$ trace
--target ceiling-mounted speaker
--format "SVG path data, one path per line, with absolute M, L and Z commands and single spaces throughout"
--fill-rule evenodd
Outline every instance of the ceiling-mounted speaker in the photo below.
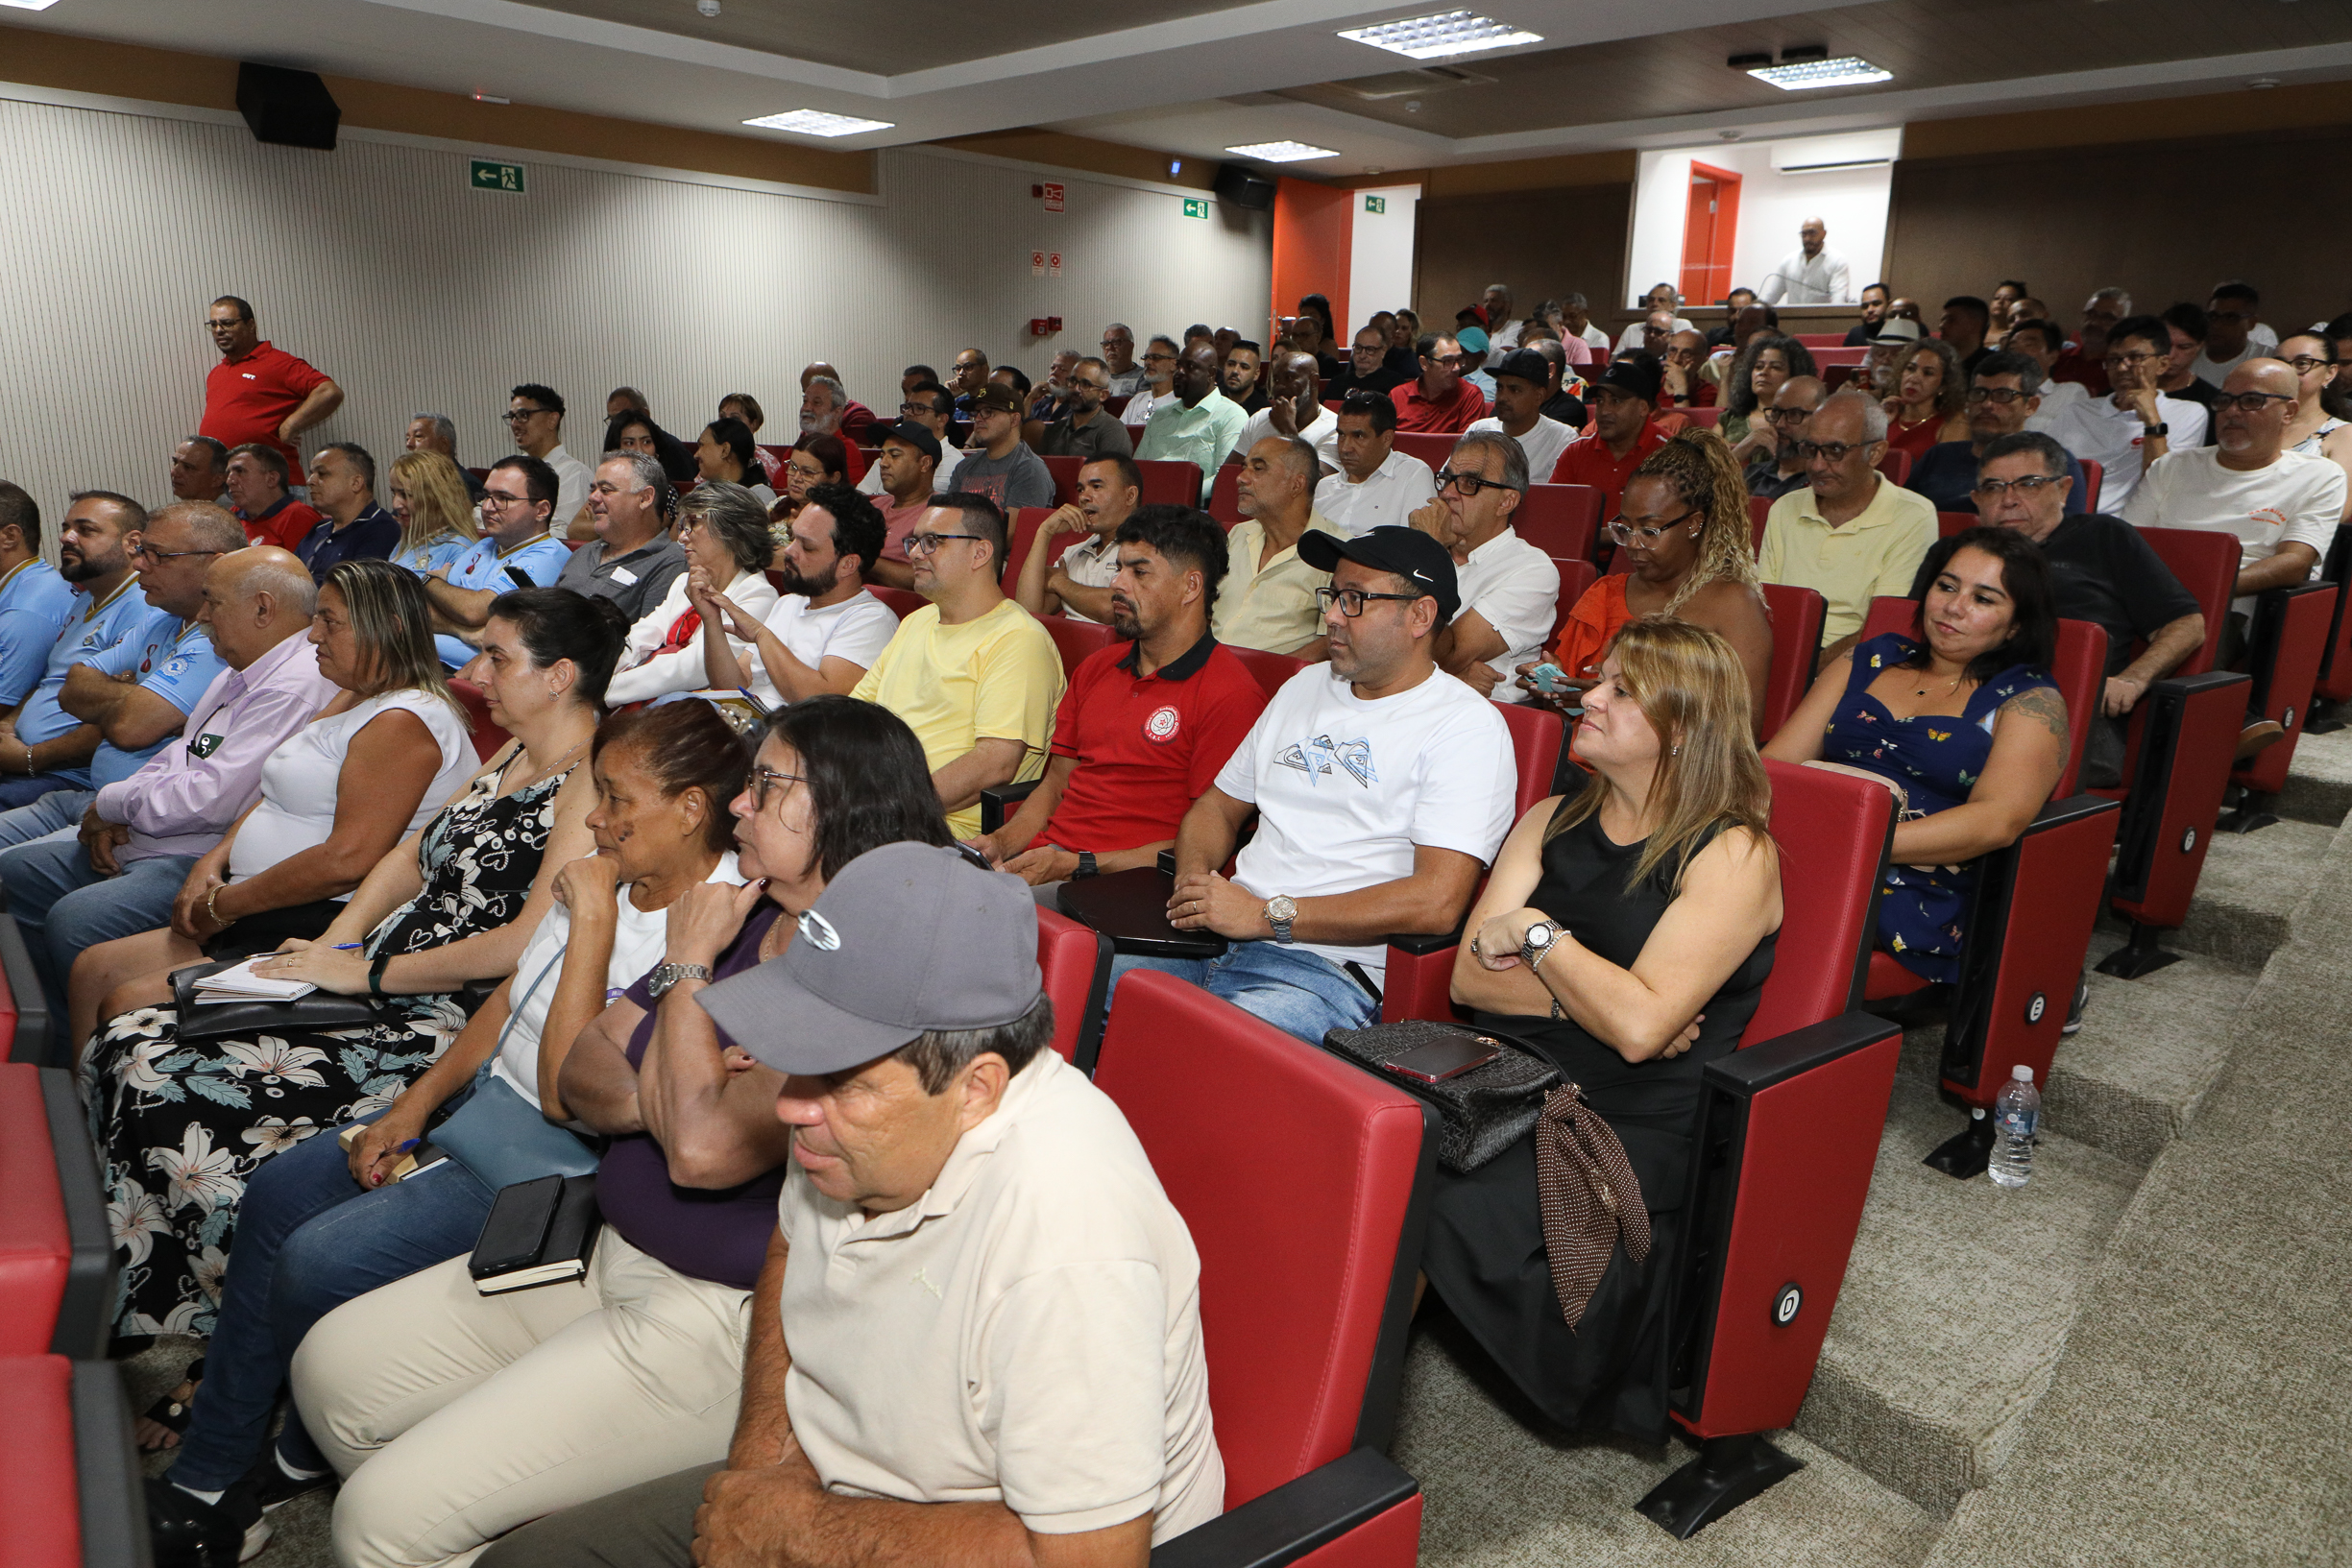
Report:
M 1239 207 L 1256 210 L 1270 210 L 1273 205 L 1276 186 L 1272 180 L 1243 165 L 1227 163 L 1218 166 L 1213 188 L 1219 199 Z
M 257 140 L 267 143 L 330 151 L 335 148 L 341 111 L 320 77 L 316 73 L 241 61 L 235 96 L 238 109 Z

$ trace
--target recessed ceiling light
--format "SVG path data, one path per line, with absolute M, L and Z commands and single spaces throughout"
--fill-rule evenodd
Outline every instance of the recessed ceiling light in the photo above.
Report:
M 1876 84 L 1892 80 L 1893 73 L 1857 57 L 1842 57 L 1837 59 L 1816 60 L 1751 69 L 1746 74 L 1785 90 L 1800 90 Z
M 894 128 L 894 123 L 811 109 L 797 109 L 743 120 L 744 125 L 825 137 L 837 137 Z
M 43 11 L 56 4 L 58 0 L 0 0 L 0 6 L 4 6 L 31 11 Z
M 1257 158 L 1263 161 L 1280 163 L 1312 159 L 1338 156 L 1336 151 L 1292 140 L 1279 140 L 1263 143 L 1228 147 L 1224 150 L 1230 154 Z
M 1511 23 L 1496 20 L 1467 10 L 1461 10 L 1341 31 L 1338 36 L 1417 60 L 1425 60 L 1544 41 L 1541 36 Z

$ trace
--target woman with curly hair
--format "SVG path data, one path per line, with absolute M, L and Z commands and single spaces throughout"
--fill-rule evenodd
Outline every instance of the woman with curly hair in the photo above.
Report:
M 1734 651 L 1746 672 L 1752 715 L 1759 712 L 1772 653 L 1772 629 L 1756 572 L 1747 490 L 1727 446 L 1714 431 L 1693 427 L 1678 434 L 1644 460 L 1627 485 L 1621 514 L 1606 527 L 1627 567 L 1604 576 L 1579 599 L 1548 655 L 1577 694 L 1598 680 L 1606 652 L 1623 625 L 1648 615 L 1667 615 L 1714 632 Z M 1520 685 L 1538 699 L 1559 705 L 1559 693 L 1546 697 L 1528 677 L 1533 664 L 1519 666 Z
M 1740 350 L 1723 375 L 1722 412 L 1717 427 L 1725 442 L 1736 445 L 1747 436 L 1759 409 L 1769 407 L 1782 383 L 1794 377 L 1818 375 L 1817 366 L 1809 350 L 1793 337 L 1759 332 Z
M 1969 379 L 1954 350 L 1938 338 L 1922 338 L 1903 351 L 1892 371 L 1896 390 L 1882 404 L 1889 417 L 1888 444 L 1890 448 L 1905 450 L 1916 463 L 1937 443 L 1971 439 L 1964 409 Z

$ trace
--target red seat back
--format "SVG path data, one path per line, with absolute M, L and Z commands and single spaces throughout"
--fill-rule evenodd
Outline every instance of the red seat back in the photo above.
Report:
M 1765 684 L 1763 711 L 1758 715 L 1757 732 L 1760 742 L 1774 736 L 1800 705 L 1812 683 L 1826 619 L 1826 598 L 1816 591 L 1797 586 L 1766 583 L 1760 586 L 1772 620 L 1773 655 Z
M 1082 1070 L 1091 1071 L 1099 1035 L 1091 1024 L 1101 1016 L 1111 953 L 1109 938 L 1055 911 L 1039 907 L 1038 957 L 1046 995 L 1053 1001 L 1055 1014 L 1052 1045 L 1056 1051 Z
M 0 1463 L 0 1517 L 9 1524 L 8 1563 L 25 1568 L 76 1568 L 105 1560 L 103 1549 L 85 1553 L 82 1513 L 86 1503 L 92 1519 L 103 1518 L 111 1505 L 132 1506 L 131 1496 L 86 1500 L 80 1495 L 86 1484 L 78 1476 L 72 1363 L 62 1356 L 24 1352 L 0 1360 L 0 1418 L 10 1435 L 10 1452 Z M 138 1539 L 139 1560 L 145 1560 L 144 1530 Z
M 1940 511 L 1936 514 L 1940 538 L 1951 538 L 1983 524 L 1983 519 L 1979 514 Z
M 1844 334 L 1836 333 L 1794 334 L 1796 341 L 1809 350 L 1837 349 L 1846 348 Z
M 1821 363 L 1823 356 L 1817 351 L 1815 357 L 1827 391 L 1833 393 L 1839 390 L 1858 374 L 1860 368 L 1859 363 Z
M 1854 1007 L 1861 999 L 1865 964 L 1875 932 L 1877 898 L 1892 830 L 1893 795 L 1870 781 L 1768 760 L 1763 763 L 1773 790 L 1769 826 L 1779 849 L 1783 916 L 1772 970 L 1742 1043 L 1756 1043 L 1825 1021 Z
M 2079 459 L 2085 477 L 2085 493 L 2081 500 L 2081 509 L 2086 512 L 2096 512 L 2102 486 L 2103 468 L 2097 460 Z
M 2233 535 L 2212 530 L 2149 527 L 2140 529 L 2141 537 L 2195 600 L 2205 619 L 2207 635 L 2204 643 L 2170 673 L 2178 677 L 2201 674 L 2216 666 L 2221 633 L 2233 595 L 2243 549 Z
M 1067 504 L 1076 499 L 1076 489 L 1079 472 L 1085 459 L 1075 455 L 1041 457 L 1054 479 L 1055 487 L 1055 501 L 1056 505 Z
M 1719 424 L 1723 410 L 1718 406 L 1710 406 L 1681 408 L 1672 411 L 1681 415 L 1690 425 L 1715 429 Z
M 1001 584 L 1003 591 L 1009 595 L 1012 591 L 1043 520 L 1053 513 L 1050 508 L 1021 508 L 1015 510 L 1010 519 L 1010 534 Z M 1076 536 L 1064 537 L 1063 547 L 1076 541 Z
M 0 1356 L 35 1356 L 51 1352 L 73 1265 L 73 1242 L 39 1069 L 29 1062 L 0 1063 Z M 12 1450 L 22 1453 L 21 1443 L 12 1438 Z
M 1060 615 L 1039 617 L 1059 650 L 1066 679 L 1083 660 L 1117 641 L 1117 635 L 1110 625 L 1075 619 Z
M 1750 496 L 1749 507 L 1752 523 L 1754 550 L 1759 559 L 1770 511 L 1774 503 L 1772 498 L 1760 496 Z
M 1142 481 L 1139 491 L 1139 504 L 1171 504 L 1199 507 L 1201 497 L 1201 480 L 1200 467 L 1189 462 L 1138 459 L 1136 465 Z
M 1561 584 L 1552 631 L 1545 644 L 1547 650 L 1557 643 L 1575 605 L 1597 579 L 1597 569 L 1590 561 L 1554 557 L 1554 564 L 1560 572 Z
M 1270 700 L 1288 680 L 1305 666 L 1303 662 L 1290 655 L 1228 644 L 1231 651 L 1243 662 Z
M 1513 523 L 1518 535 L 1555 558 L 1593 560 L 1606 493 L 1597 488 L 1580 485 L 1533 484 L 1513 516 Z
M 1458 433 L 1443 432 L 1409 432 L 1399 430 L 1394 436 L 1394 449 L 1406 453 L 1425 463 L 1434 472 L 1444 466 L 1460 437 Z
M 2068 710 L 2070 737 L 2067 762 L 2050 798 L 2062 801 L 2075 794 L 2087 731 L 2103 690 L 2106 635 L 2103 629 L 2090 622 L 2061 618 L 2058 623 L 2058 648 L 2049 672 Z M 1859 638 L 1863 640 L 1892 632 L 1915 639 L 1917 600 L 1887 596 L 1874 597 Z
M 1841 340 L 1837 343 L 1812 351 L 1812 356 L 1818 368 L 1844 367 L 1859 367 L 1866 359 L 1869 352 L 1869 345 L 1846 347 Z
M 879 584 L 869 584 L 866 591 L 892 610 L 902 620 L 915 611 L 925 606 L 929 601 L 916 591 Z
M 1498 704 L 1512 737 L 1517 777 L 1513 819 L 1515 823 L 1539 802 L 1551 795 L 1564 736 L 1564 722 L 1558 713 L 1532 704 Z
M 479 759 L 486 761 L 512 737 L 492 719 L 485 695 L 481 688 L 470 681 L 452 677 L 448 683 L 452 694 L 458 698 L 469 720 L 472 739 Z
M 1913 458 L 1907 450 L 1890 446 L 1876 468 L 1897 486 L 1906 485 Z
M 2352 594 L 2340 594 L 2333 615 L 2333 621 L 2316 690 L 2317 695 L 2334 703 L 2352 696 L 2352 615 L 2347 615 L 2347 600 Z M 2352 585 L 2352 523 L 2341 523 L 2338 527 L 2322 562 L 2321 579 L 2340 585 Z
M 1213 480 L 1208 510 L 1212 518 L 1228 528 L 1245 519 L 1238 506 L 1238 480 L 1241 470 L 1241 464 L 1222 465 Z
M 1384 1447 L 1394 1390 L 1382 1387 L 1399 1361 L 1415 1260 L 1402 1255 L 1408 1221 L 1432 1155 L 1420 1101 L 1332 1055 L 1310 1048 L 1193 985 L 1165 974 L 1136 970 L 1119 982 L 1094 1080 L 1121 1108 L 1188 1227 L 1200 1259 L 1200 1308 L 1216 1431 L 1226 1472 L 1225 1507 L 1234 1508 L 1369 1442 Z M 1206 1083 L 1247 1092 L 1203 1094 Z

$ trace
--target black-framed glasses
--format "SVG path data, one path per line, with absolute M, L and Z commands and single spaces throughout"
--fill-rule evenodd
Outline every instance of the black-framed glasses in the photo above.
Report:
M 1965 400 L 1972 405 L 1989 402 L 2005 407 L 2026 398 L 2028 394 L 2010 388 L 1988 388 L 1979 386 L 1971 388 L 1965 395 Z
M 1174 363 L 1177 356 L 1173 353 L 1162 351 L 1146 352 L 1141 358 L 1143 363 Z
M 1426 355 L 1422 357 L 1434 364 L 1458 368 L 1467 362 L 1467 355 L 1460 353 L 1446 355 Z
M 1794 444 L 1794 449 L 1798 456 L 1806 460 L 1819 456 L 1832 463 L 1842 462 L 1851 453 L 1867 450 L 1870 446 L 1882 444 L 1879 442 L 1848 443 L 1841 442 L 1826 443 L 1801 440 Z
M 2288 403 L 2299 400 L 2291 396 L 2260 392 L 2244 392 L 2234 394 L 2223 392 L 2213 400 L 2216 412 L 2233 407 L 2242 413 L 2254 414 L 2262 411 L 2266 403 L 2273 400 Z
M 530 498 L 526 495 L 513 495 L 486 490 L 478 505 L 482 508 L 492 510 L 501 510 L 510 505 L 530 505 Z
M 1683 514 L 1654 526 L 1640 526 L 1629 523 L 1622 515 L 1608 523 L 1604 530 L 1617 544 L 1626 544 L 1637 539 L 1652 546 L 1672 528 L 1698 515 L 1695 509 L 1688 509 Z
M 2026 476 L 2012 480 L 1979 479 L 1973 488 L 1973 495 L 1982 501 L 1997 502 L 2013 492 L 2022 498 L 2030 500 L 2046 488 L 2059 484 L 2070 476 Z
M 938 415 L 939 411 L 933 405 L 927 402 L 906 401 L 899 406 L 899 412 L 903 417 L 911 418 Z
M 1788 424 L 1801 423 L 1809 417 L 1812 411 L 1802 409 L 1774 407 L 1762 411 L 1762 418 L 1775 424 Z
M 2170 358 L 2169 354 L 2152 352 L 2110 353 L 2103 357 L 2102 364 L 2111 369 L 2120 366 L 2135 366 Z
M 215 556 L 227 553 L 223 551 L 199 549 L 173 551 L 159 551 L 143 542 L 131 553 L 135 557 L 142 557 L 157 563 L 190 556 Z
M 2335 366 L 2340 362 L 2335 357 L 2321 357 L 2314 355 L 2299 355 L 2287 361 L 2299 375 L 2310 374 L 2312 370 L 2324 366 Z
M 1367 603 L 1372 601 L 1411 602 L 1422 596 L 1418 594 L 1373 592 L 1352 588 L 1342 589 L 1325 586 L 1315 590 L 1319 609 L 1326 615 L 1334 602 L 1338 603 L 1344 615 L 1348 618 L 1361 617 Z
M 1486 488 L 1517 491 L 1520 487 L 1514 486 L 1503 480 L 1491 479 L 1475 474 L 1457 471 L 1448 468 L 1440 470 L 1435 476 L 1436 490 L 1442 493 L 1451 486 L 1467 497 L 1474 497 Z
M 555 412 L 552 409 L 535 408 L 510 410 L 502 417 L 509 422 L 522 422 L 539 414 Z
M 905 543 L 909 556 L 933 554 L 942 542 L 953 540 L 980 541 L 985 537 L 962 533 L 934 533 L 926 532 L 909 535 Z
M 806 776 L 794 775 L 764 767 L 755 767 L 751 771 L 745 785 L 755 812 L 764 809 L 770 788 L 777 784 L 807 783 Z

